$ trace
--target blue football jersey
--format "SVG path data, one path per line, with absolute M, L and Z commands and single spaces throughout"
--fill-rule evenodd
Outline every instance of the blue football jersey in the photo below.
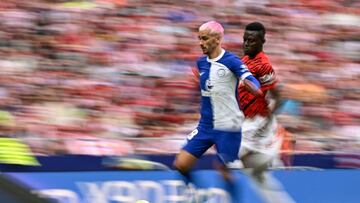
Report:
M 244 79 L 251 74 L 247 68 L 237 56 L 227 51 L 222 50 L 221 54 L 217 57 L 213 59 L 210 59 L 206 56 L 199 58 L 197 62 L 197 66 L 199 74 L 201 93 L 201 117 L 199 123 L 199 127 L 203 127 L 213 129 L 225 131 L 241 131 L 241 126 L 244 119 L 244 115 L 240 109 L 237 98 L 237 90 L 239 79 Z

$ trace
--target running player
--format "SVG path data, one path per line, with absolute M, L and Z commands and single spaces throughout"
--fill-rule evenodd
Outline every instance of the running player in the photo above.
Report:
M 257 180 L 261 182 L 263 178 L 263 173 L 267 168 L 268 166 L 277 155 L 281 145 L 282 139 L 277 134 L 278 125 L 274 115 L 274 113 L 281 103 L 279 91 L 277 85 L 277 81 L 275 72 L 267 56 L 263 51 L 263 45 L 265 42 L 265 35 L 266 31 L 264 26 L 258 22 L 254 22 L 247 25 L 243 37 L 243 42 L 244 56 L 242 59 L 250 71 L 261 83 L 261 89 L 265 95 L 257 97 L 250 93 L 243 84 L 240 84 L 238 89 L 240 108 L 244 113 L 246 118 L 242 127 L 242 136 L 243 138 L 239 156 L 245 168 L 253 168 L 252 174 Z
M 178 154 L 174 162 L 174 167 L 190 181 L 189 172 L 199 157 L 203 155 L 211 146 L 215 145 L 221 165 L 220 170 L 223 174 L 225 179 L 230 177 L 226 169 L 226 164 L 237 160 L 241 139 L 241 128 L 244 116 L 240 108 L 236 97 L 239 78 L 247 86 L 249 91 L 256 96 L 262 95 L 260 88 L 260 84 L 236 55 L 224 50 L 221 46 L 224 30 L 222 26 L 218 22 L 210 21 L 200 26 L 198 34 L 199 44 L 205 56 L 200 57 L 197 62 L 197 67 L 201 93 L 201 107 L 200 111 L 201 117 L 197 128 L 187 136 L 187 143 Z

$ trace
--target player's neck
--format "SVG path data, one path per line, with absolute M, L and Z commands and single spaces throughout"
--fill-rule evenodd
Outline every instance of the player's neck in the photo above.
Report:
M 249 57 L 249 59 L 253 59 L 257 57 L 255 56 L 258 56 L 262 51 L 261 49 L 260 51 L 250 55 L 248 55 Z
M 222 52 L 222 48 L 220 46 L 216 48 L 213 52 L 208 55 L 209 59 L 214 59 L 218 57 Z

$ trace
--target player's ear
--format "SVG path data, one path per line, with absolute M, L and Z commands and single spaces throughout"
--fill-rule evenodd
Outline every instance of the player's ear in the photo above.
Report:
M 221 42 L 221 37 L 216 36 L 215 39 L 217 44 L 220 44 Z
M 263 44 L 267 41 L 266 40 L 265 38 L 262 38 L 262 42 Z
M 216 37 L 217 40 L 220 44 L 221 39 L 221 35 L 217 34 Z

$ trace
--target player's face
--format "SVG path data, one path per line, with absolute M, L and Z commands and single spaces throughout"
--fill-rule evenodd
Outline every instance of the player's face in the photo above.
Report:
M 213 52 L 220 43 L 220 39 L 219 35 L 211 33 L 209 29 L 204 29 L 206 30 L 199 31 L 198 36 L 199 40 L 199 44 L 204 54 L 209 55 Z
M 243 37 L 243 46 L 244 54 L 247 55 L 251 56 L 255 56 L 262 50 L 263 42 L 261 35 L 259 31 L 250 31 L 246 30 Z

